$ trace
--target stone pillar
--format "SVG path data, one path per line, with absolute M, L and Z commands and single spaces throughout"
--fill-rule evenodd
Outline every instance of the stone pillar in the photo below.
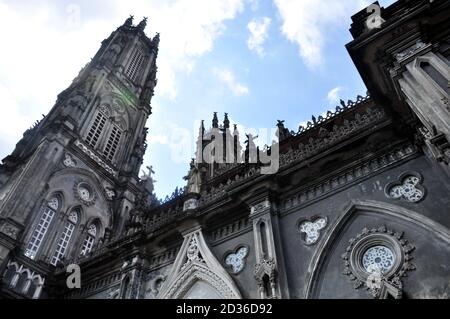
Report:
M 450 105 L 449 101 L 450 87 L 450 67 L 444 59 L 445 58 L 433 52 L 433 45 L 419 40 L 416 44 L 402 52 L 394 54 L 395 61 L 394 66 L 390 71 L 391 76 L 398 91 L 399 96 L 403 99 L 406 98 L 406 102 L 421 121 L 423 126 L 420 130 L 424 138 L 425 143 L 425 152 L 439 162 L 444 162 L 447 166 L 447 173 L 449 173 L 448 168 L 450 164 Z
M 282 248 L 280 244 L 278 228 L 278 219 L 275 215 L 275 208 L 268 196 L 250 201 L 249 204 L 251 210 L 250 215 L 250 219 L 253 225 L 254 240 L 255 246 L 256 263 L 254 271 L 254 276 L 259 288 L 261 299 L 272 298 L 288 298 L 288 291 L 286 288 L 286 278 L 283 267 L 283 259 Z M 283 290 L 280 283 L 283 283 Z

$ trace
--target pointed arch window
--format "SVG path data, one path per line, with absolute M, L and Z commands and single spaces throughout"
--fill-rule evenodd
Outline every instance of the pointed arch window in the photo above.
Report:
M 59 240 L 55 251 L 53 256 L 51 260 L 52 265 L 56 266 L 66 254 L 67 248 L 72 236 L 76 226 L 78 222 L 80 212 L 77 210 L 73 210 L 69 215 L 63 232 Z
M 54 197 L 48 201 L 46 205 L 43 209 L 41 217 L 33 232 L 32 236 L 27 245 L 25 251 L 25 255 L 31 259 L 35 259 L 38 251 L 46 235 L 50 225 L 60 205 L 58 198 Z
M 95 242 L 96 237 L 97 233 L 97 227 L 95 224 L 91 224 L 88 229 L 88 233 L 84 241 L 81 252 L 81 255 L 84 256 L 91 252 L 92 249 Z
M 111 162 L 113 160 L 119 146 L 120 140 L 122 136 L 123 132 L 123 130 L 118 126 L 114 124 L 113 124 L 111 128 L 110 134 L 108 139 L 103 153 L 107 160 Z
M 109 116 L 106 108 L 100 108 L 97 112 L 97 113 L 86 137 L 86 141 L 88 145 L 94 148 L 95 148 L 99 140 L 106 125 Z
M 145 57 L 143 53 L 138 49 L 136 49 L 133 53 L 131 60 L 126 71 L 126 74 L 129 79 L 134 82 L 136 81 L 139 75 L 139 73 L 140 69 L 144 63 L 145 59 Z

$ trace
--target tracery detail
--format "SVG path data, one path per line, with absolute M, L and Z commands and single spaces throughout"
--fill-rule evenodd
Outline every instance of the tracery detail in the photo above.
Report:
M 380 299 L 389 297 L 402 298 L 402 285 L 401 278 L 406 276 L 408 271 L 417 269 L 411 261 L 413 258 L 411 254 L 415 247 L 406 240 L 403 233 L 387 229 L 384 225 L 378 228 L 364 229 L 354 238 L 350 239 L 349 244 L 342 256 L 345 268 L 343 274 L 349 277 L 355 289 L 364 287 L 371 293 L 374 298 Z
M 407 201 L 412 203 L 416 203 L 420 201 L 424 198 L 425 194 L 425 189 L 421 184 L 422 180 L 421 176 L 417 173 L 413 172 L 409 172 L 401 175 L 398 182 L 393 183 L 386 185 L 386 192 L 387 196 L 393 199 L 403 199 Z
M 237 274 L 241 272 L 245 267 L 245 260 L 248 255 L 249 251 L 248 247 L 246 246 L 240 246 L 233 252 L 227 253 L 225 256 L 225 263 L 232 271 L 232 273 Z
M 304 234 L 304 240 L 307 245 L 312 245 L 316 243 L 320 239 L 321 231 L 322 230 L 327 226 L 327 219 L 322 217 L 317 218 L 314 222 L 308 221 L 303 221 L 299 223 L 298 229 L 301 234 Z

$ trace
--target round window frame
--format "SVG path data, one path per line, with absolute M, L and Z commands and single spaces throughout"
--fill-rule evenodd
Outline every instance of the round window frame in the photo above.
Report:
M 374 233 L 376 234 L 370 234 L 356 242 L 350 254 L 349 261 L 354 275 L 361 281 L 365 282 L 372 274 L 366 270 L 363 264 L 363 255 L 371 248 L 377 246 L 384 246 L 391 250 L 395 258 L 394 263 L 390 270 L 382 274 L 385 278 L 389 279 L 395 276 L 401 269 L 404 262 L 404 254 L 401 245 L 392 237 L 386 234 Z
M 75 194 L 75 197 L 79 200 L 84 204 L 88 206 L 90 206 L 94 204 L 96 200 L 97 195 L 96 194 L 93 187 L 88 183 L 84 181 L 79 181 L 79 182 L 75 184 L 74 190 Z M 84 188 L 88 190 L 90 194 L 90 196 L 88 200 L 83 199 L 81 196 L 80 192 L 80 188 Z

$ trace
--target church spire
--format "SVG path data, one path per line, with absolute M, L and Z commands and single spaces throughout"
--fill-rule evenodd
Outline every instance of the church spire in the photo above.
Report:
M 217 115 L 217 112 L 214 112 L 214 114 L 212 122 L 212 127 L 214 128 L 218 128 L 219 126 L 219 124 L 217 123 L 219 123 Z
M 230 127 L 230 122 L 228 117 L 228 113 L 225 113 L 224 124 L 224 129 L 229 129 Z
M 202 157 L 203 149 L 203 139 L 205 131 L 204 122 L 202 119 L 201 124 L 199 130 L 199 135 L 197 141 L 196 157 L 195 162 L 197 163 L 201 163 L 202 161 L 203 155 Z

